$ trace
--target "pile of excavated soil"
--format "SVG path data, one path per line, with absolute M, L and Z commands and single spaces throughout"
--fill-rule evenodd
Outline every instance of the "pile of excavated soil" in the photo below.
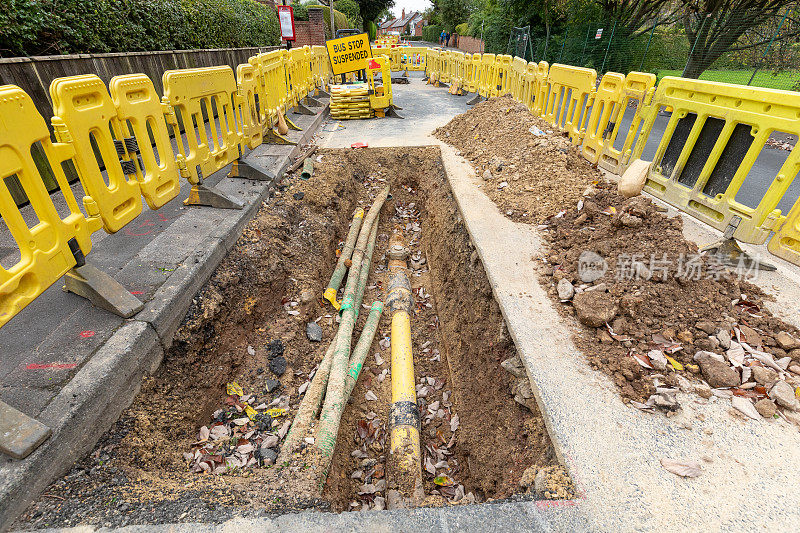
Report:
M 471 161 L 478 176 L 484 180 L 483 189 L 509 218 L 518 221 L 537 223 L 568 205 L 575 205 L 589 182 L 602 179 L 600 172 L 583 158 L 566 135 L 541 119 L 531 114 L 526 107 L 509 96 L 488 99 L 434 131 L 435 136 L 459 149 L 462 156 Z
M 321 298 L 356 206 L 368 208 L 376 191 L 390 183 L 392 196 L 383 208 L 364 305 L 384 299 L 387 242 L 396 224 L 403 228 L 411 249 L 416 310 L 411 322 L 418 397 L 422 415 L 423 479 L 428 505 L 490 501 L 524 492 L 523 472 L 552 481 L 530 497 L 555 498 L 571 496 L 571 482 L 558 467 L 540 413 L 513 401 L 515 381 L 499 364 L 516 355 L 484 270 L 471 246 L 444 177 L 437 147 L 363 150 L 320 150 L 312 179 L 288 178 L 275 199 L 265 203 L 195 300 L 160 368 L 144 381 L 141 392 L 91 454 L 55 483 L 27 511 L 18 525 L 29 528 L 94 524 L 110 526 L 187 521 L 220 521 L 228 518 L 306 509 L 333 510 L 381 509 L 385 503 L 388 410 L 391 396 L 390 317 L 385 313 L 343 418 L 328 480 L 322 495 L 309 488 L 303 454 L 294 455 L 288 465 L 271 465 L 268 453 L 249 451 L 277 438 L 279 451 L 287 421 L 293 418 L 308 383 L 336 330 L 335 313 Z M 266 406 L 287 411 L 256 422 L 245 422 L 244 403 L 264 414 Z M 225 426 L 238 440 L 203 443 L 215 426 Z M 323 342 L 311 342 L 305 332 L 309 321 L 321 325 Z M 361 312 L 355 331 L 357 336 L 368 313 Z M 225 389 L 231 381 L 241 386 L 241 393 Z
M 699 254 L 696 245 L 683 238 L 681 217 L 670 217 L 643 195 L 627 200 L 618 194 L 615 186 L 582 159 L 579 150 L 557 133 L 536 137 L 529 130 L 532 124 L 545 131 L 549 125 L 529 115 L 524 107 L 505 97 L 488 100 L 436 131 L 439 138 L 455 144 L 472 161 L 478 173 L 496 168 L 498 158 L 503 158 L 502 175 L 510 185 L 498 191 L 494 174 L 484 189 L 511 218 L 537 224 L 549 249 L 540 259 L 541 281 L 564 314 L 576 317 L 579 323 L 574 339 L 593 367 L 609 375 L 625 400 L 642 409 L 672 411 L 680 408 L 675 397 L 678 390 L 695 391 L 706 400 L 713 395 L 726 399 L 744 416 L 771 418 L 778 415 L 799 423 L 796 393 L 800 384 L 800 343 L 797 329 L 772 316 L 763 304 L 763 293 L 747 279 L 758 272 L 726 269 L 714 258 Z M 520 216 L 521 207 L 534 216 Z M 556 164 L 555 152 L 563 153 Z

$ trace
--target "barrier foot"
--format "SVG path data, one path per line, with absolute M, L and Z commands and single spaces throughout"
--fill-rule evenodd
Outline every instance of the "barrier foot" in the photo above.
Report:
M 775 271 L 777 267 L 769 263 L 765 263 L 758 258 L 754 258 L 740 247 L 738 242 L 732 237 L 742 219 L 737 216 L 733 216 L 731 221 L 725 231 L 721 240 L 700 249 L 700 252 L 706 252 L 710 255 L 716 257 L 723 265 L 735 268 L 743 268 L 749 271 L 753 269 L 768 271 Z
M 482 98 L 479 93 L 476 93 L 474 97 L 468 101 L 467 100 L 467 105 L 474 105 L 478 103 L 482 100 Z
M 314 98 L 310 96 L 306 96 L 305 101 L 306 99 L 306 104 L 307 104 L 313 107 L 321 107 L 323 104 Z
M 24 459 L 53 434 L 52 430 L 47 426 L 1 401 L 0 402 L 0 452 L 16 459 Z
M 297 114 L 310 115 L 315 115 L 316 113 L 305 106 L 301 103 L 298 102 L 293 111 L 293 112 Z
M 399 107 L 394 105 L 391 105 L 386 109 L 385 114 L 388 117 L 402 119 L 406 118 L 400 115 L 395 111 L 398 109 L 403 109 Z
M 245 161 L 240 159 L 233 162 L 231 169 L 227 177 L 230 178 L 239 178 L 270 182 L 275 180 L 276 176 L 261 169 L 254 167 Z
M 206 206 L 225 209 L 242 209 L 244 204 L 225 195 L 225 194 L 214 188 L 209 188 L 200 183 L 192 186 L 188 198 L 183 201 L 184 205 Z
M 318 89 L 317 90 L 317 94 L 316 96 L 329 98 L 330 96 L 330 94 L 326 91 L 320 88 Z
M 281 135 L 271 128 L 267 128 L 264 133 L 264 138 L 263 142 L 266 144 L 291 145 L 296 145 L 296 142 L 291 141 L 286 136 Z
M 295 124 L 291 119 L 289 119 L 288 115 L 284 115 L 284 118 L 288 127 L 293 130 L 299 131 L 303 130 Z
M 106 310 L 124 318 L 129 318 L 139 312 L 143 307 L 143 303 L 109 275 L 86 262 L 83 266 L 73 268 L 65 274 L 65 290 L 86 298 L 95 306 Z

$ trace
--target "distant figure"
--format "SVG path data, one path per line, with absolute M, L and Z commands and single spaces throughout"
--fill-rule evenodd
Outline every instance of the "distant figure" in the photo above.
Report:
M 445 46 L 449 46 L 450 37 L 450 33 L 448 32 L 446 32 L 445 35 Z
M 439 42 L 440 45 L 443 45 L 444 43 L 445 35 L 445 31 L 443 30 L 440 35 Z

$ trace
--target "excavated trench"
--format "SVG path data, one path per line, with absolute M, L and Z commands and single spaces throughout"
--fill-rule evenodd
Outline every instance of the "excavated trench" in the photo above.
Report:
M 363 305 L 385 299 L 387 242 L 394 229 L 402 228 L 411 250 L 411 281 L 416 303 L 412 334 L 418 401 L 423 420 L 421 430 L 425 505 L 478 503 L 508 498 L 525 492 L 521 479 L 528 485 L 538 468 L 548 471 L 548 490 L 522 497 L 570 497 L 572 485 L 559 471 L 543 421 L 532 400 L 525 407 L 513 399 L 526 385 L 499 364 L 517 355 L 478 255 L 474 250 L 447 183 L 437 147 L 320 151 L 311 180 L 288 176 L 276 197 L 263 207 L 196 298 L 160 368 L 143 383 L 141 393 L 90 455 L 54 484 L 28 510 L 17 525 L 25 528 L 91 524 L 111 526 L 182 521 L 220 521 L 233 516 L 281 513 L 306 508 L 341 511 L 384 508 L 388 439 L 386 423 L 391 399 L 390 358 L 390 317 L 384 314 L 360 377 L 344 412 L 329 476 L 321 494 L 300 481 L 306 466 L 296 457 L 287 465 L 269 465 L 270 454 L 260 448 L 266 438 L 281 440 L 314 372 L 336 330 L 335 312 L 321 297 L 356 207 L 368 208 L 376 192 L 389 183 L 392 196 L 381 211 L 378 237 Z M 232 381 L 243 388 L 239 399 L 260 411 L 279 408 L 267 422 L 247 422 L 237 441 L 212 442 L 204 430 L 222 424 L 237 430 L 230 414 L 239 408 L 226 389 Z M 307 332 L 309 322 L 321 326 L 322 342 L 311 341 Z M 358 335 L 368 313 L 361 312 L 355 330 Z

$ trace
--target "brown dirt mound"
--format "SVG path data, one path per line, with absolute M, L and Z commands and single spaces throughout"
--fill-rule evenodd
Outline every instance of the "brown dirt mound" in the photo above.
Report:
M 489 99 L 436 131 L 436 136 L 460 148 L 481 175 L 487 168 L 492 175 L 483 187 L 511 219 L 538 224 L 550 249 L 541 259 L 542 282 L 554 300 L 559 301 L 558 285 L 561 281 L 563 302 L 559 310 L 582 321 L 574 339 L 593 367 L 610 375 L 625 401 L 645 402 L 658 389 L 671 397 L 677 389 L 695 390 L 702 395 L 740 396 L 756 400 L 765 398 L 776 380 L 784 380 L 792 389 L 800 385 L 800 351 L 786 334 L 797 336 L 797 329 L 773 317 L 763 306 L 763 293 L 740 272 L 731 272 L 712 258 L 699 255 L 696 245 L 683 238 L 681 217 L 669 218 L 645 196 L 627 200 L 616 193 L 616 187 L 580 156 L 580 151 L 559 133 L 535 137 L 529 130 L 532 125 L 546 131 L 552 127 L 532 115 L 509 97 Z M 581 278 L 578 259 L 586 251 L 596 253 L 605 271 L 598 279 Z M 703 350 L 724 362 L 698 365 L 694 355 Z M 668 411 L 678 407 L 668 398 L 659 397 L 655 405 Z M 728 390 L 712 390 L 699 379 L 720 388 L 728 377 Z M 777 362 L 781 368 L 776 374 L 762 371 Z M 496 182 L 503 179 L 509 186 L 499 189 Z M 794 417 L 789 408 L 784 415 Z
M 511 220 L 536 223 L 564 208 L 575 204 L 590 181 L 602 179 L 599 171 L 582 158 L 567 136 L 546 122 L 530 113 L 526 107 L 509 96 L 487 99 L 469 111 L 456 117 L 448 124 L 433 131 L 436 137 L 460 149 L 461 155 L 472 162 L 478 176 L 484 179 L 483 189 Z M 537 127 L 544 135 L 535 135 L 529 130 Z

